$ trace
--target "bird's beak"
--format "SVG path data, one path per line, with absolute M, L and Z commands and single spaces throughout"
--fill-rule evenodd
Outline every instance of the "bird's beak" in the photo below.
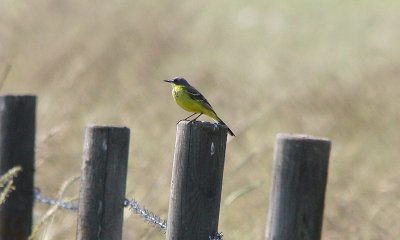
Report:
M 174 81 L 172 80 L 164 80 L 164 82 L 172 83 Z

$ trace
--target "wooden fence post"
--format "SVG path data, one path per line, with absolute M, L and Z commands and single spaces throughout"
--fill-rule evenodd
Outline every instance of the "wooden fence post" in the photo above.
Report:
M 124 208 L 123 204 L 125 197 L 126 180 L 130 132 L 128 128 L 122 127 L 94 126 L 86 127 L 83 151 L 81 181 L 78 211 L 77 240 L 102 240 L 109 239 L 118 240 L 122 238 L 123 213 Z
M 34 181 L 34 157 L 35 133 L 36 96 L 24 95 L 8 95 L 0 97 L 0 175 L 2 175 L 15 166 L 21 166 L 22 170 L 14 180 L 13 184 L 16 189 L 10 194 L 5 203 L 0 206 L 0 239 L 22 240 L 26 240 L 31 233 L 32 227 L 33 191 Z
M 203 122 L 191 122 L 183 121 L 178 124 L 177 131 L 171 186 L 171 191 L 168 215 L 167 240 L 202 240 L 209 239 L 210 235 L 218 231 L 218 225 L 223 173 L 226 143 L 227 129 L 219 125 Z
M 321 236 L 324 202 L 327 179 L 328 166 L 331 143 L 329 140 L 310 137 L 303 135 L 278 134 L 275 148 L 272 184 L 265 237 L 266 240 L 319 240 Z

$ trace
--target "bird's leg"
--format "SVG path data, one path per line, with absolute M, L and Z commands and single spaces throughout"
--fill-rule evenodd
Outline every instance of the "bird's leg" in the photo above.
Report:
M 190 123 L 195 121 L 202 115 L 204 114 L 202 113 L 200 113 L 197 117 L 190 121 Z
M 186 121 L 187 120 L 191 117 L 197 114 L 198 113 L 195 113 L 189 116 L 184 119 L 178 121 L 177 124 L 182 121 Z
M 191 117 L 199 113 L 193 113 L 193 114 L 184 119 L 185 120 L 187 120 Z

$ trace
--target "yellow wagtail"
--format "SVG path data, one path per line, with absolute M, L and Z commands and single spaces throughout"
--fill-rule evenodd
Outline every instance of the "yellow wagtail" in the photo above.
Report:
M 227 127 L 228 131 L 231 136 L 235 136 L 233 132 L 229 128 L 217 115 L 213 109 L 211 105 L 202 94 L 188 83 L 184 78 L 177 77 L 170 80 L 164 80 L 164 81 L 172 84 L 172 94 L 176 103 L 185 110 L 189 112 L 195 113 L 182 120 L 187 120 L 194 115 L 199 114 L 198 116 L 190 121 L 194 121 L 202 115 L 204 114 L 212 118 L 218 122 L 218 123 L 223 125 Z

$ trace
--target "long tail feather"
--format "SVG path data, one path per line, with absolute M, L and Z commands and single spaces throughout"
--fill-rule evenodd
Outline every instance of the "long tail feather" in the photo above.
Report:
M 227 127 L 228 129 L 228 131 L 231 136 L 235 136 L 235 135 L 227 125 L 219 118 L 218 119 L 218 123 L 223 125 Z

